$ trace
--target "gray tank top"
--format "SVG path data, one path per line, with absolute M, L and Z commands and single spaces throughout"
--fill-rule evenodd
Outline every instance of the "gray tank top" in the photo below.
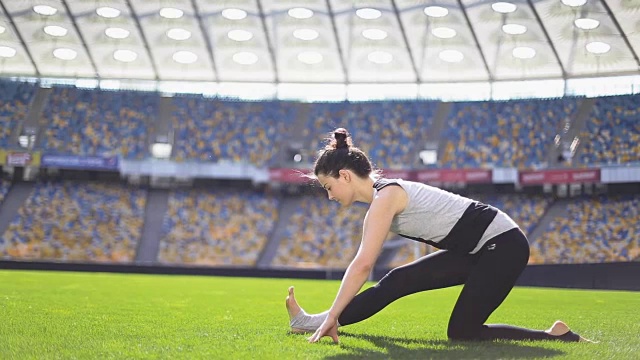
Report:
M 398 179 L 379 179 L 374 186 L 374 198 L 378 190 L 388 185 L 399 185 L 405 190 L 408 196 L 408 202 L 404 210 L 393 218 L 390 231 L 403 236 L 429 243 L 436 247 L 451 231 L 465 213 L 476 201 L 426 184 Z M 519 226 L 507 215 L 498 209 L 493 208 L 497 212 L 482 234 L 478 234 L 479 241 L 469 253 L 473 254 L 480 250 L 485 243 L 492 238 Z M 454 242 L 458 239 L 449 239 Z

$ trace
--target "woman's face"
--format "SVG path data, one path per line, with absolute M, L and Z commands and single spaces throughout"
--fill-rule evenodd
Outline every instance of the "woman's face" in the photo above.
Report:
M 352 176 L 350 172 L 346 170 L 340 170 L 338 178 L 327 176 L 320 173 L 317 177 L 319 182 L 323 188 L 327 191 L 329 200 L 336 201 L 343 206 L 350 206 L 354 201 L 354 192 L 352 188 L 351 177 Z

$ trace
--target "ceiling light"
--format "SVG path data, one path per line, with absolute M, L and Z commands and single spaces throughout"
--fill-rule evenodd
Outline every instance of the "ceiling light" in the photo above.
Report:
M 597 20 L 589 18 L 579 18 L 574 21 L 575 26 L 581 29 L 586 30 L 591 30 L 595 29 L 599 26 L 600 22 Z
M 41 15 L 48 16 L 49 16 L 53 15 L 57 13 L 57 9 L 47 5 L 37 5 L 33 7 L 33 11 Z
M 174 8 L 166 7 L 168 8 L 164 8 L 160 9 L 159 13 L 161 17 L 169 19 L 176 19 L 180 18 L 185 14 L 182 10 Z
M 611 47 L 609 44 L 603 42 L 595 41 L 596 42 L 591 42 L 586 45 L 586 50 L 594 54 L 602 54 L 606 53 L 610 51 Z
M 240 20 L 246 18 L 247 14 L 247 12 L 243 10 L 233 8 L 229 8 L 222 11 L 221 15 L 225 18 L 231 20 Z
M 456 50 L 443 50 L 438 55 L 441 60 L 447 62 L 452 63 L 456 63 L 461 62 L 464 58 L 464 56 L 460 51 Z
M 293 8 L 288 11 L 288 15 L 294 18 L 299 19 L 306 19 L 312 17 L 313 15 L 314 14 L 312 10 L 305 8 Z
M 510 13 L 514 12 L 517 8 L 514 4 L 507 2 L 496 2 L 491 5 L 492 9 L 496 12 L 503 13 L 503 14 Z
M 131 62 L 137 59 L 138 55 L 136 52 L 129 50 L 123 50 L 122 49 L 114 51 L 113 56 L 114 59 L 123 62 Z
M 127 38 L 130 34 L 131 33 L 127 30 L 122 28 L 114 27 L 113 28 L 109 28 L 105 29 L 105 35 L 111 38 L 118 39 L 122 39 Z
M 3 26 L 0 26 L 0 34 L 3 34 L 6 30 L 7 29 Z
M 118 17 L 121 13 L 121 11 L 117 9 L 110 7 L 101 7 L 96 9 L 96 13 L 100 16 L 106 18 L 114 18 Z
M 227 36 L 231 39 L 238 42 L 247 41 L 253 38 L 253 33 L 249 31 L 236 29 L 237 30 L 232 30 L 227 33 Z
M 382 40 L 386 38 L 387 38 L 388 34 L 386 31 L 379 29 L 366 29 L 362 31 L 362 36 L 368 39 L 373 40 Z
M 424 8 L 424 14 L 430 17 L 438 18 L 447 16 L 449 12 L 448 9 L 440 6 L 429 6 Z
M 233 60 L 238 63 L 242 65 L 249 65 L 253 64 L 257 62 L 258 58 L 254 53 L 250 52 L 242 51 L 244 52 L 239 52 L 233 55 Z
M 524 47 L 517 47 L 512 50 L 512 55 L 515 57 L 519 59 L 530 59 L 536 56 L 536 50 L 530 47 L 526 47 L 522 46 Z
M 456 36 L 457 32 L 453 29 L 448 27 L 436 27 L 438 28 L 433 28 L 431 31 L 434 36 L 439 38 L 446 39 L 452 38 Z
M 181 41 L 189 39 L 192 35 L 190 31 L 180 28 L 172 28 L 174 29 L 169 29 L 166 33 L 167 37 L 174 40 Z
M 320 63 L 323 59 L 323 57 L 320 53 L 313 51 L 306 51 L 298 54 L 297 59 L 301 62 L 312 65 Z
M 393 55 L 385 51 L 374 51 L 370 53 L 369 53 L 367 58 L 370 61 L 377 64 L 385 64 L 390 63 L 393 59 Z
M 54 25 L 49 25 L 44 27 L 44 29 L 43 29 L 45 33 L 52 36 L 59 37 L 65 36 L 68 32 L 69 31 L 65 28 L 60 26 Z
M 574 7 L 578 7 L 583 5 L 586 4 L 587 0 L 562 0 L 562 3 L 568 6 Z
M 16 51 L 14 48 L 6 46 L 0 46 L 0 57 L 7 58 L 8 58 L 12 57 L 16 55 Z
M 57 48 L 53 50 L 53 56 L 57 58 L 63 60 L 74 60 L 77 56 L 77 52 L 74 50 L 67 48 Z
M 303 40 L 309 41 L 318 38 L 319 34 L 316 30 L 310 29 L 297 29 L 293 31 L 293 36 L 298 39 Z
M 512 35 L 520 35 L 526 33 L 527 29 L 527 27 L 523 25 L 517 24 L 506 24 L 502 26 L 502 31 L 505 33 Z
M 362 19 L 369 20 L 377 19 L 377 18 L 381 17 L 381 13 L 379 10 L 371 8 L 362 8 L 357 10 L 356 11 L 356 15 Z
M 172 55 L 173 60 L 179 63 L 184 64 L 189 64 L 193 63 L 197 61 L 198 57 L 195 53 L 188 51 L 177 51 Z

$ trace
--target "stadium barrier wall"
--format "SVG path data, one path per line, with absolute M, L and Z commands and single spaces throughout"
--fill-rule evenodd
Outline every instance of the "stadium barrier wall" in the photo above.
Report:
M 0 269 L 88 272 L 183 275 L 227 276 L 269 278 L 318 279 L 340 280 L 344 274 L 344 269 L 292 269 L 237 267 L 209 267 L 120 264 L 74 263 L 35 262 L 27 261 L 6 261 L 0 261 Z M 640 262 L 622 262 L 618 263 L 529 265 L 519 279 L 517 285 L 522 286 L 610 290 L 627 290 L 640 291 Z M 369 280 L 378 280 L 387 273 L 389 269 L 376 269 Z

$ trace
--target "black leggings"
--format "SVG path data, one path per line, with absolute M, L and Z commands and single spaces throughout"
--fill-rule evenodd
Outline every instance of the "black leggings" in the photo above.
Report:
M 529 256 L 529 245 L 526 237 L 519 229 L 515 228 L 491 239 L 475 254 L 458 254 L 444 250 L 435 252 L 406 265 L 393 269 L 374 286 L 360 293 L 349 303 L 337 320 L 341 326 L 355 323 L 368 318 L 399 298 L 418 292 L 464 284 L 449 321 L 447 336 L 453 340 L 492 340 L 497 339 L 534 340 L 559 339 L 542 331 L 532 330 L 505 325 L 488 325 L 484 324 L 492 312 L 504 301 L 527 264 Z

